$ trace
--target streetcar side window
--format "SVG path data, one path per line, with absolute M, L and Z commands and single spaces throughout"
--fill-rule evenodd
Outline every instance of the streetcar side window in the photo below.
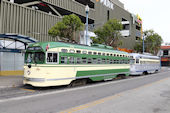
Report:
M 92 52 L 90 51 L 87 53 L 90 55 L 92 55 Z
M 48 53 L 47 58 L 47 62 L 53 62 L 53 54 L 52 53 Z
M 82 64 L 86 64 L 87 60 L 86 56 L 85 58 L 84 56 L 82 59 Z
M 102 64 L 105 64 L 106 62 L 104 58 L 102 60 Z
M 61 49 L 61 52 L 66 53 L 69 51 L 66 49 Z
M 58 53 L 47 53 L 47 62 L 52 63 L 57 63 L 58 61 Z
M 87 54 L 87 51 L 82 51 L 83 54 Z
M 90 58 L 88 58 L 88 64 L 92 64 L 92 59 Z
M 136 64 L 139 64 L 139 59 L 136 59 Z
M 110 59 L 107 59 L 107 64 L 110 64 Z
M 82 52 L 79 50 L 75 50 L 77 51 L 75 52 L 80 54 Z
M 97 52 L 93 52 L 93 55 L 97 55 Z
M 67 64 L 67 57 L 61 57 L 61 64 Z
M 74 64 L 74 57 L 70 57 L 69 59 L 69 63 L 72 64 Z
M 110 60 L 110 64 L 113 64 L 113 60 L 111 58 Z
M 70 49 L 69 52 L 71 53 L 75 53 L 75 50 L 74 49 Z
M 76 62 L 77 64 L 81 64 L 81 58 L 76 58 Z
M 131 59 L 130 62 L 130 64 L 134 64 L 135 63 L 135 59 Z
M 93 64 L 97 64 L 97 58 L 93 58 Z

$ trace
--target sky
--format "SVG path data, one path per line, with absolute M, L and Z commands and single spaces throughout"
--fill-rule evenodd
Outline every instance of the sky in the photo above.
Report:
M 152 29 L 157 33 L 163 38 L 164 43 L 170 42 L 170 0 L 118 0 L 121 1 L 124 5 L 125 9 L 129 11 L 130 13 L 137 14 L 142 18 L 143 22 L 143 30 L 147 30 Z

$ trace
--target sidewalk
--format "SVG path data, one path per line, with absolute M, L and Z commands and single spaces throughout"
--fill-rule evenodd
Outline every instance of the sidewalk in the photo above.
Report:
M 4 88 L 17 87 L 24 85 L 23 84 L 23 76 L 0 76 L 0 89 Z

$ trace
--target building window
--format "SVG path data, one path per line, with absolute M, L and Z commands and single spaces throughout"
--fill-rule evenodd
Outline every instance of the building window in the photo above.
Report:
M 111 19 L 110 18 L 110 11 L 108 9 L 107 14 L 107 20 Z
M 170 51 L 166 50 L 163 50 L 163 55 L 168 55 L 168 52 Z
M 140 31 L 141 29 L 142 28 L 136 25 L 136 29 Z
M 139 41 L 141 38 L 140 37 L 136 37 L 136 41 Z
M 123 24 L 123 30 L 129 30 L 130 29 L 130 25 L 128 24 Z

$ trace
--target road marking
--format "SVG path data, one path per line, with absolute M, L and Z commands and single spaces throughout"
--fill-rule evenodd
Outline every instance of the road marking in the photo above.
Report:
M 41 94 L 37 94 L 24 96 L 12 98 L 8 99 L 0 100 L 0 103 L 12 101 L 16 101 L 24 99 L 35 98 L 37 97 L 50 95 L 57 94 L 61 93 L 74 91 L 79 90 L 81 90 L 89 88 L 98 87 L 107 85 L 112 84 L 116 84 L 122 82 L 134 80 L 138 80 L 138 79 L 150 77 L 155 76 L 160 76 L 160 74 L 167 73 L 169 72 L 163 72 L 161 73 L 155 74 L 147 76 L 143 76 L 135 78 L 125 79 L 123 79 L 119 81 L 106 82 L 106 83 L 92 85 L 79 87 L 75 88 L 61 90 L 57 91 L 49 92 Z
M 60 112 L 61 113 L 71 113 L 85 109 L 91 107 L 96 106 L 96 105 L 104 103 L 105 101 L 112 100 L 112 99 L 117 98 L 121 96 L 121 93 L 108 97 L 101 99 L 88 103 L 84 105 L 82 105 L 78 107 L 73 108 Z
M 19 89 L 32 92 L 35 92 L 35 90 L 28 89 L 22 88 Z
M 107 101 L 115 99 L 120 97 L 123 96 L 123 93 L 135 90 L 139 90 L 139 89 L 151 86 L 157 83 L 160 83 L 165 81 L 169 79 L 170 79 L 170 78 L 165 78 L 163 79 L 162 79 L 158 81 L 148 84 L 142 86 L 134 89 L 128 90 L 124 92 L 119 93 L 112 96 L 107 97 L 94 101 L 91 102 L 83 105 L 81 105 L 77 107 L 72 108 L 59 112 L 60 113 L 72 113 L 77 111 L 81 111 L 81 110 L 95 106 L 99 104 L 101 104 Z

